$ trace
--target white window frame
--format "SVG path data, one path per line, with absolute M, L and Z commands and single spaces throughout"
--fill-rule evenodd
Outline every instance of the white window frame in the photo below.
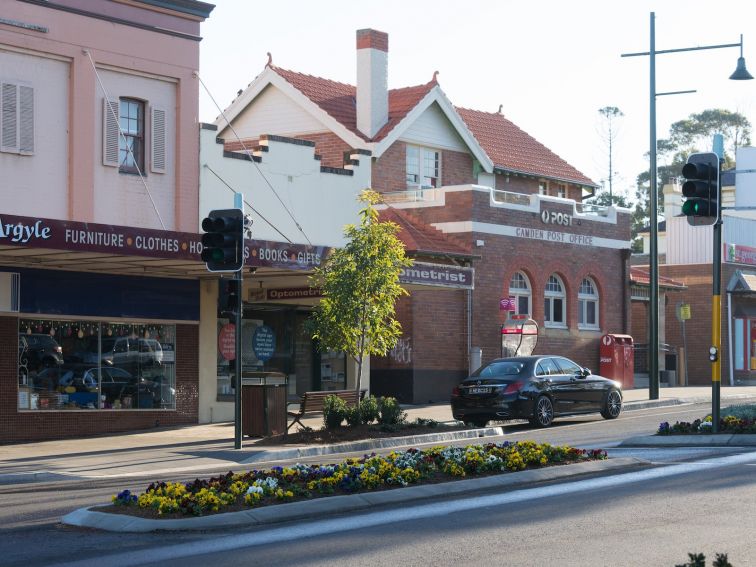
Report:
M 22 155 L 33 155 L 35 150 L 35 119 L 35 103 L 34 88 L 26 83 L 1 80 L 0 85 L 0 151 Z
M 581 282 L 578 292 L 578 328 L 588 330 L 598 330 L 600 327 L 599 320 L 599 296 L 595 282 L 592 278 L 586 277 Z M 590 304 L 594 304 L 594 311 L 595 321 L 588 323 L 588 309 Z
M 532 287 L 526 274 L 522 271 L 518 271 L 511 278 L 509 286 L 509 297 L 514 297 L 515 301 L 515 314 L 531 316 L 532 312 Z M 523 313 L 520 309 L 520 300 L 524 298 L 527 302 L 527 312 Z
M 539 181 L 539 195 L 548 195 L 548 182 L 546 181 Z
M 437 188 L 441 186 L 442 158 L 442 154 L 441 150 L 432 148 L 407 144 L 406 149 L 406 157 L 405 162 L 407 187 L 410 189 L 416 189 Z
M 552 328 L 567 328 L 566 314 L 567 312 L 567 300 L 564 283 L 560 277 L 556 274 L 550 275 L 544 290 L 544 326 Z M 555 304 L 556 300 L 561 300 L 561 321 L 555 321 Z
M 567 196 L 567 188 L 566 184 L 558 184 L 557 187 L 557 197 L 562 198 L 566 198 Z
M 142 153 L 138 168 L 142 175 L 146 175 L 147 165 L 152 173 L 166 174 L 168 170 L 167 139 L 167 128 L 168 112 L 162 107 L 149 105 L 147 101 L 133 96 L 124 96 L 110 101 L 103 99 L 103 119 L 102 123 L 103 141 L 103 165 L 116 168 L 123 173 L 137 173 L 137 168 L 123 166 L 121 162 L 124 155 L 124 142 L 119 131 L 119 122 L 121 118 L 121 104 L 125 101 L 139 103 L 143 112 L 140 125 L 142 130 L 138 137 L 142 147 Z

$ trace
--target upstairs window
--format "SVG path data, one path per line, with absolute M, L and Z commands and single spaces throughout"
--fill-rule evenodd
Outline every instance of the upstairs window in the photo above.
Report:
M 146 159 L 150 157 L 150 170 L 155 173 L 166 173 L 167 169 L 166 157 L 167 123 L 166 111 L 153 106 L 149 108 L 149 125 L 147 118 L 147 103 L 139 99 L 123 97 L 116 101 L 103 100 L 103 165 L 117 167 L 121 173 L 139 173 L 146 174 Z
M 433 188 L 441 186 L 440 185 L 441 152 L 433 149 L 408 145 L 406 156 L 406 179 L 408 188 L 414 189 L 423 188 Z
M 509 291 L 509 296 L 515 298 L 515 313 L 517 314 L 530 316 L 531 312 L 531 287 L 526 275 L 521 272 L 517 272 L 513 276 L 510 282 Z
M 540 181 L 538 185 L 539 189 L 538 193 L 540 194 L 538 195 L 548 195 L 548 185 L 546 181 Z
M 579 328 L 590 329 L 599 329 L 598 317 L 599 297 L 594 282 L 589 278 L 584 278 L 581 283 L 578 294 L 578 324 Z
M 0 151 L 25 155 L 30 155 L 34 153 L 34 88 L 29 86 L 7 82 L 0 82 Z
M 144 102 L 133 99 L 121 98 L 119 106 L 120 111 L 119 121 L 122 134 L 119 138 L 119 171 L 126 173 L 135 173 L 144 172 Z
M 558 184 L 557 187 L 557 197 L 562 198 L 566 198 L 567 194 L 567 189 L 565 184 Z
M 551 275 L 548 280 L 544 294 L 544 322 L 546 327 L 566 327 L 566 301 L 565 297 L 564 286 L 560 278 L 556 275 Z

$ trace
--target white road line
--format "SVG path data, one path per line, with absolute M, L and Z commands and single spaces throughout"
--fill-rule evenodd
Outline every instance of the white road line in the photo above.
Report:
M 752 452 L 687 463 L 561 484 L 518 490 L 510 492 L 414 506 L 398 509 L 355 515 L 349 517 L 320 520 L 248 533 L 210 539 L 111 555 L 102 555 L 91 559 L 59 564 L 59 567 L 98 567 L 105 565 L 112 567 L 129 567 L 179 558 L 218 553 L 244 548 L 283 542 L 406 521 L 434 517 L 486 507 L 502 505 L 642 482 L 699 471 L 703 466 L 713 469 L 742 464 L 756 464 L 756 452 Z

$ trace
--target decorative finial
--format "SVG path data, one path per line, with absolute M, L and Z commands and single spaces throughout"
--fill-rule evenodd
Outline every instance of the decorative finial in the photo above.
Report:
M 266 64 L 266 67 L 272 67 L 273 64 L 272 55 L 270 52 L 267 52 L 268 60 Z
M 501 114 L 502 114 L 503 104 L 500 104 L 499 107 L 498 112 L 496 113 Z
M 433 77 L 431 82 L 433 83 L 437 83 L 437 76 L 439 75 L 439 71 L 434 71 Z

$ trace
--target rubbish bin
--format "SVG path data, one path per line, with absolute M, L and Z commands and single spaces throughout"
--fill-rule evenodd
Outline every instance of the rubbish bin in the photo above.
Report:
M 677 383 L 676 378 L 676 370 L 659 370 L 660 378 L 660 383 L 666 383 L 668 387 L 676 387 Z
M 287 420 L 286 408 L 287 400 L 287 389 L 286 376 L 278 372 L 242 372 L 242 434 L 253 437 L 258 437 L 282 434 L 286 432 Z
M 634 386 L 634 359 L 633 340 L 631 336 L 618 334 L 605 334 L 600 341 L 600 362 L 599 375 L 621 382 L 623 389 L 632 389 Z

